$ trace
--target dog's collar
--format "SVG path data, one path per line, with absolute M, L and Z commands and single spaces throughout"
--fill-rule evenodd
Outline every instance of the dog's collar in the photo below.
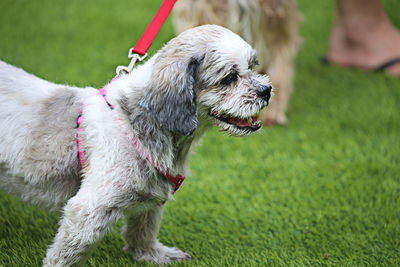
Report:
M 146 159 L 153 165 L 155 169 L 167 179 L 175 185 L 175 187 L 173 193 L 175 193 L 180 187 L 186 177 L 182 175 L 175 175 L 177 176 L 171 175 L 169 171 L 164 171 L 155 161 L 150 154 L 144 149 L 139 140 L 136 136 L 133 136 L 133 141 L 136 146 L 142 157 Z
M 136 136 L 133 136 L 133 141 L 136 146 L 142 157 L 149 161 L 159 173 L 163 175 L 164 177 L 175 185 L 173 193 L 174 193 L 179 189 L 185 178 L 185 176 L 181 175 L 172 175 L 168 170 L 164 171 L 152 158 L 150 155 L 143 147 Z M 76 136 L 77 137 L 78 155 L 82 168 L 84 168 L 86 160 L 86 154 L 83 146 L 83 142 L 81 134 L 83 132 L 83 128 L 81 126 L 85 109 L 85 107 L 83 107 L 78 117 L 77 122 L 77 126 L 78 130 Z M 102 96 L 104 100 L 110 109 L 113 110 L 114 106 L 108 101 L 107 96 L 107 89 L 110 84 L 115 81 L 120 77 L 117 76 L 111 80 L 111 82 L 104 87 L 99 90 L 98 94 Z

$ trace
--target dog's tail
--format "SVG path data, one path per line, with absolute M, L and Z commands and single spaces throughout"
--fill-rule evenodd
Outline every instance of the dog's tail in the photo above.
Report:
M 22 106 L 34 103 L 43 99 L 47 97 L 55 90 L 61 86 L 44 80 L 34 75 L 28 73 L 22 69 L 11 65 L 4 62 L 0 60 L 0 102 L 3 104 L 15 101 Z

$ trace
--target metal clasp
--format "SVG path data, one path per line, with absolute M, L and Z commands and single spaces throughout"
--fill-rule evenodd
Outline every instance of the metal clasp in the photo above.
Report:
M 128 66 L 123 66 L 121 65 L 116 68 L 116 74 L 119 76 L 121 76 L 125 74 L 129 74 L 132 70 L 136 62 L 140 62 L 144 60 L 147 56 L 148 55 L 147 52 L 142 56 L 136 53 L 132 53 L 133 49 L 132 47 L 130 50 L 129 48 L 128 58 L 131 59 L 131 60 Z

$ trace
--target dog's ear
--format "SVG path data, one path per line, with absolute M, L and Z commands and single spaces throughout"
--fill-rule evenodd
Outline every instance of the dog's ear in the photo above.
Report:
M 195 58 L 188 61 L 180 61 L 171 63 L 158 70 L 156 69 L 153 70 L 153 79 L 150 86 L 149 91 L 140 101 L 140 105 L 148 110 L 159 123 L 171 131 L 187 136 L 191 135 L 198 128 L 198 113 L 196 103 L 195 82 L 196 70 L 199 63 Z

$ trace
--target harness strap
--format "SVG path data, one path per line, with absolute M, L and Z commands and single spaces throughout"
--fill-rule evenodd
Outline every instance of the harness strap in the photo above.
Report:
M 167 179 L 175 185 L 174 189 L 173 194 L 179 189 L 185 178 L 185 176 L 179 175 L 174 176 L 170 174 L 168 170 L 166 171 L 162 170 L 156 162 L 151 158 L 150 153 L 147 152 L 140 143 L 137 137 L 133 135 L 133 142 L 136 146 L 142 157 L 149 161 L 157 170 L 161 174 Z M 83 116 L 85 112 L 86 106 L 84 105 L 77 119 L 77 133 L 76 135 L 78 151 L 78 157 L 80 161 L 81 167 L 84 168 L 86 161 L 86 152 L 83 145 L 83 141 L 82 134 L 84 129 L 81 125 L 83 121 Z M 111 82 L 104 87 L 99 90 L 98 94 L 102 96 L 105 102 L 112 111 L 115 107 L 108 101 L 107 96 L 107 89 L 110 84 L 120 78 L 117 76 L 111 80 Z
M 113 78 L 109 84 L 99 90 L 99 93 L 112 111 L 115 107 L 107 100 L 107 87 L 124 73 L 130 73 L 137 61 L 142 61 L 147 56 L 147 52 L 152 43 L 171 11 L 177 0 L 164 0 L 163 3 L 151 22 L 135 46 L 129 50 L 128 57 L 131 61 L 128 67 L 122 66 L 117 66 L 117 76 Z M 77 119 L 77 128 L 78 130 L 76 135 L 77 139 L 78 155 L 82 168 L 84 168 L 86 160 L 86 154 L 84 149 L 82 135 L 83 129 L 81 126 L 85 109 L 84 105 Z M 186 177 L 181 175 L 173 176 L 167 171 L 162 171 L 154 161 L 150 158 L 149 153 L 144 153 L 147 160 L 151 162 L 154 167 L 167 179 L 175 185 L 173 193 L 177 191 Z M 136 137 L 134 137 L 134 142 L 141 153 L 144 151 Z M 136 54 L 143 55 L 141 57 Z
M 177 176 L 172 175 L 167 171 L 162 170 L 162 169 L 154 160 L 148 152 L 144 149 L 139 140 L 136 136 L 133 136 L 133 141 L 143 158 L 146 158 L 157 170 L 162 175 L 175 185 L 175 187 L 173 193 L 174 193 L 179 189 L 185 178 L 185 176 L 179 175 L 175 175 Z
M 86 161 L 86 152 L 83 145 L 83 139 L 81 134 L 82 134 L 84 129 L 81 126 L 81 125 L 83 121 L 83 115 L 85 112 L 86 107 L 84 104 L 77 119 L 77 124 L 76 128 L 78 129 L 77 132 L 76 136 L 78 152 L 78 157 L 82 168 L 84 168 Z M 98 94 L 102 96 L 106 103 L 112 111 L 114 107 L 108 100 L 106 95 L 107 91 L 107 87 L 113 82 L 120 78 L 117 76 L 112 79 L 110 83 L 109 83 L 98 91 Z

